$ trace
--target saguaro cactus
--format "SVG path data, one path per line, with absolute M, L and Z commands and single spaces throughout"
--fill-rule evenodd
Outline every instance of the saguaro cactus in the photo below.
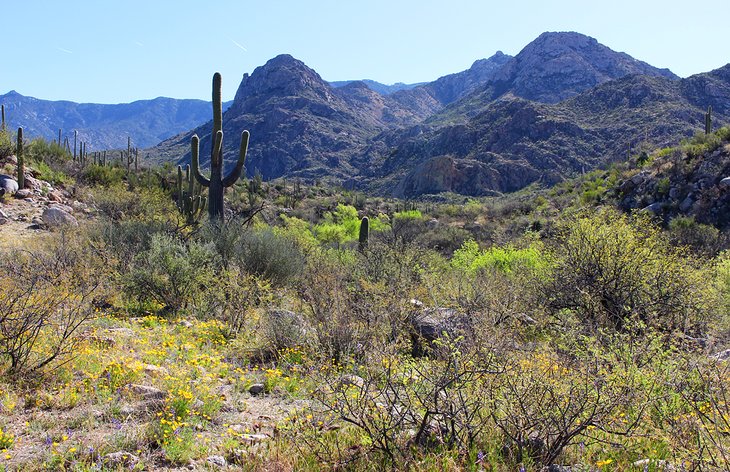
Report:
M 178 165 L 177 170 L 177 190 L 178 198 L 177 205 L 179 210 L 185 216 L 187 224 L 192 224 L 199 220 L 206 202 L 206 197 L 201 195 L 202 188 L 192 175 L 190 166 L 186 165 L 185 173 L 183 179 L 183 174 L 182 167 Z M 184 187 L 185 183 L 187 187 L 187 191 Z
M 22 127 L 19 127 L 17 133 L 16 156 L 17 154 L 17 181 L 19 189 L 23 189 L 25 185 L 24 170 L 23 143 L 23 131 Z
M 705 115 L 705 134 L 710 134 L 712 131 L 712 107 L 708 105 L 708 109 Z
M 73 160 L 76 161 L 77 157 L 77 142 L 78 134 L 77 130 L 74 130 L 74 136 L 73 155 Z
M 5 132 L 6 126 L 5 113 L 5 109 L 4 105 L 0 105 L 1 115 L 0 129 Z
M 359 231 L 359 251 L 363 251 L 367 248 L 368 244 L 369 234 L 369 220 L 367 216 L 362 218 Z
M 199 160 L 199 138 L 195 134 L 191 140 L 191 166 L 194 177 L 201 185 L 208 188 L 208 212 L 211 220 L 224 220 L 224 188 L 232 186 L 240 177 L 245 161 L 250 133 L 246 130 L 242 131 L 238 162 L 229 174 L 223 177 L 223 170 L 224 164 L 223 160 L 222 143 L 223 138 L 222 121 L 221 75 L 216 72 L 213 77 L 213 89 L 212 93 L 213 109 L 213 122 L 212 143 L 210 164 L 211 170 L 210 178 L 206 178 L 200 171 Z

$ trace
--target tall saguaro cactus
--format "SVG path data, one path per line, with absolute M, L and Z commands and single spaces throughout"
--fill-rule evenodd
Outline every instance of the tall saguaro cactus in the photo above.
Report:
M 22 127 L 19 127 L 17 133 L 16 153 L 17 157 L 17 181 L 19 189 L 23 189 L 25 185 L 24 168 L 23 145 L 23 131 Z
M 208 188 L 208 212 L 210 220 L 224 220 L 224 189 L 231 186 L 240 178 L 247 152 L 249 138 L 249 134 L 247 130 L 242 131 L 238 162 L 229 174 L 224 177 L 223 172 L 224 167 L 222 145 L 223 136 L 222 121 L 221 74 L 216 72 L 213 77 L 212 101 L 213 105 L 213 125 L 211 155 L 210 163 L 211 171 L 210 178 L 206 178 L 200 171 L 199 158 L 199 138 L 195 134 L 191 140 L 191 166 L 194 177 L 201 185 Z
M 710 105 L 705 115 L 705 134 L 710 134 L 712 131 L 712 108 Z
M 1 115 L 0 130 L 5 131 L 6 127 L 5 112 L 5 107 L 4 105 L 0 105 Z

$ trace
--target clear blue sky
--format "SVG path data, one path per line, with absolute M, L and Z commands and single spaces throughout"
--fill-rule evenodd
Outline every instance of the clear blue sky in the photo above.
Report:
M 728 0 L 705 0 L 692 3 L 678 0 L 558 0 L 453 0 L 443 1 L 421 0 L 344 0 L 168 1 L 160 0 L 92 1 L 27 0 L 3 2 L 0 11 L 2 22 L 0 48 L 0 94 L 13 90 L 42 99 L 105 103 L 117 103 L 160 96 L 209 99 L 212 72 L 221 71 L 224 81 L 224 99 L 232 99 L 242 75 L 281 53 L 288 53 L 304 61 L 326 80 L 370 78 L 385 83 L 427 81 L 468 68 L 474 60 L 490 56 L 497 50 L 514 55 L 543 31 L 577 31 L 594 37 L 603 44 L 659 67 L 668 67 L 681 76 L 707 71 L 730 62 L 727 33 Z

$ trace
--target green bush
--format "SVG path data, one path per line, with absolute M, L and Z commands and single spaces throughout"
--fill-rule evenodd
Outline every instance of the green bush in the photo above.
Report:
M 81 176 L 82 181 L 90 185 L 94 185 L 107 187 L 116 185 L 122 182 L 126 171 L 119 167 L 101 166 L 102 165 L 91 164 L 83 169 Z
M 478 244 L 473 240 L 468 240 L 455 252 L 451 261 L 452 266 L 472 273 L 487 269 L 495 269 L 507 274 L 523 269 L 540 269 L 546 267 L 547 262 L 536 243 L 526 248 L 516 248 L 510 245 L 501 247 L 492 247 L 484 250 L 480 249 Z
M 0 130 L 0 159 L 14 154 L 15 150 L 15 144 L 10 134 L 7 130 Z
M 210 286 L 216 283 L 215 269 L 218 264 L 218 257 L 211 245 L 205 245 L 192 241 L 185 243 L 176 238 L 162 234 L 154 234 L 151 240 L 149 249 L 136 257 L 128 273 L 122 277 L 124 290 L 128 296 L 140 302 L 156 302 L 173 314 L 177 314 L 184 310 L 189 310 L 192 306 Z
M 275 285 L 284 285 L 295 279 L 303 270 L 305 261 L 303 255 L 295 241 L 285 236 L 277 234 L 273 229 L 266 227 L 264 228 L 254 228 L 243 232 L 236 246 L 234 258 L 238 266 L 250 273 L 260 276 L 270 281 Z
M 590 327 L 609 327 L 623 331 L 635 325 L 649 325 L 664 331 L 678 330 L 696 332 L 702 330 L 712 306 L 713 295 L 706 282 L 706 275 L 684 250 L 671 246 L 660 230 L 644 216 L 629 217 L 614 210 L 605 209 L 564 224 L 550 252 L 555 267 L 543 290 L 550 311 L 558 318 L 567 313 L 573 313 L 579 321 Z

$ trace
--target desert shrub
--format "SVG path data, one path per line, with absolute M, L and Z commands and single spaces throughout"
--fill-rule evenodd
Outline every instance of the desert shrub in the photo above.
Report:
M 215 281 L 215 268 L 218 263 L 218 258 L 211 246 L 192 241 L 185 243 L 174 237 L 162 234 L 153 234 L 149 249 L 135 257 L 128 273 L 123 275 L 122 280 L 125 293 L 130 297 L 140 302 L 154 302 L 162 305 L 173 314 L 177 314 L 184 310 L 188 310 Z
M 280 235 L 288 238 L 296 243 L 302 251 L 306 253 L 310 252 L 316 248 L 318 244 L 318 242 L 311 230 L 308 222 L 296 217 L 289 217 L 283 214 L 279 216 L 284 224 L 279 227 L 274 227 L 274 231 Z
M 0 129 L 0 159 L 15 154 L 15 144 L 13 140 L 9 131 L 5 129 Z
M 36 172 L 35 177 L 49 182 L 54 185 L 68 185 L 73 183 L 73 179 L 66 174 L 66 170 L 62 164 L 52 164 L 50 165 L 44 161 L 34 161 L 32 164 Z
M 224 269 L 228 269 L 237 252 L 240 241 L 244 233 L 248 231 L 248 222 L 241 219 L 236 218 L 225 221 L 206 221 L 200 228 L 196 238 L 203 242 L 212 245 L 219 257 L 222 265 Z
M 419 210 L 408 210 L 394 213 L 391 219 L 391 230 L 387 237 L 392 243 L 399 244 L 409 244 L 424 232 L 426 228 L 426 220 Z
M 125 170 L 119 167 L 96 165 L 98 164 L 92 164 L 84 167 L 80 175 L 81 180 L 88 185 L 109 187 L 120 184 L 123 180 L 125 175 Z
M 302 271 L 304 267 L 304 257 L 295 241 L 285 236 L 280 235 L 270 228 L 266 227 L 260 228 L 256 227 L 243 232 L 236 247 L 234 258 L 238 266 L 250 273 L 264 278 L 270 281 L 275 285 L 284 285 L 294 280 Z
M 445 225 L 439 225 L 434 228 L 426 231 L 420 235 L 415 240 L 416 244 L 423 247 L 436 250 L 444 254 L 450 255 L 461 246 L 466 240 L 473 238 L 470 232 L 462 228 Z
M 314 233 L 319 241 L 324 244 L 334 245 L 338 247 L 343 244 L 357 240 L 360 226 L 360 218 L 355 207 L 348 205 L 338 204 L 334 211 L 330 212 L 326 212 L 323 216 L 323 221 L 314 227 Z M 383 231 L 387 228 L 387 224 L 383 215 L 370 218 L 370 231 L 373 232 Z
M 119 221 L 125 219 L 131 219 L 167 221 L 178 218 L 179 213 L 170 200 L 160 189 L 134 191 L 126 190 L 120 186 L 94 188 L 90 193 L 89 198 L 101 212 L 105 216 L 114 221 Z
M 638 215 L 632 218 L 607 208 L 564 224 L 551 251 L 551 256 L 555 265 L 551 278 L 543 287 L 549 311 L 559 318 L 563 314 L 572 313 L 584 324 L 591 327 L 608 326 L 621 330 L 635 322 L 669 331 L 675 330 L 690 331 L 702 330 L 712 306 L 712 293 L 698 264 L 680 248 L 672 247 L 660 231 L 646 218 Z
M 504 351 L 504 373 L 495 377 L 493 387 L 486 392 L 489 398 L 487 408 L 494 423 L 504 436 L 503 454 L 508 461 L 516 464 L 529 463 L 545 466 L 559 462 L 567 448 L 596 441 L 630 436 L 642 420 L 651 403 L 651 386 L 655 384 L 655 374 L 651 368 L 638 369 L 636 361 L 643 357 L 643 365 L 647 363 L 646 353 L 653 353 L 658 346 L 649 339 L 638 349 L 624 338 L 607 335 L 603 343 L 596 343 L 595 338 L 570 333 L 570 337 L 557 349 L 544 345 L 535 348 Z
M 327 250 L 315 252 L 309 256 L 298 287 L 299 295 L 304 305 L 303 313 L 315 331 L 318 345 L 324 357 L 338 361 L 356 353 L 358 345 L 365 337 L 364 333 L 367 326 L 367 317 L 355 302 L 353 287 L 353 270 L 356 260 L 355 255 L 348 251 Z
M 60 147 L 56 141 L 47 141 L 41 138 L 34 139 L 26 146 L 25 151 L 29 159 L 36 162 L 44 162 L 50 165 L 57 165 L 70 161 L 71 157 L 61 145 Z
M 329 449 L 316 438 L 303 437 L 307 447 L 328 463 L 338 464 L 343 461 L 376 460 L 380 471 L 389 468 L 396 470 L 406 469 L 418 451 L 444 449 L 467 453 L 478 444 L 482 444 L 491 422 L 486 405 L 493 378 L 501 371 L 491 352 L 461 351 L 449 340 L 443 340 L 444 350 L 449 353 L 444 360 L 426 359 L 411 359 L 400 356 L 395 349 L 377 349 L 367 353 L 365 361 L 344 371 L 336 368 L 324 370 L 318 382 L 321 386 L 314 394 L 317 405 L 312 411 L 319 423 L 328 426 L 339 420 L 344 422 L 344 433 L 355 437 L 359 447 L 354 449 L 343 443 L 338 449 Z M 352 451 L 361 453 L 353 456 Z
M 0 256 L 0 363 L 14 376 L 25 373 L 35 373 L 53 362 L 60 361 L 73 353 L 79 339 L 78 332 L 83 324 L 95 316 L 95 310 L 92 304 L 93 299 L 103 291 L 102 284 L 104 279 L 95 258 L 85 250 L 84 244 L 63 232 L 48 250 L 36 252 L 14 251 Z
M 716 228 L 710 225 L 702 224 L 696 222 L 694 216 L 686 217 L 678 216 L 670 221 L 668 226 L 670 241 L 675 245 L 689 247 L 693 252 L 704 255 L 711 256 L 715 256 L 722 248 L 726 243 L 726 237 Z
M 482 270 L 495 269 L 508 274 L 520 270 L 537 270 L 542 269 L 546 266 L 547 262 L 541 252 L 540 245 L 536 242 L 525 248 L 517 248 L 511 245 L 501 247 L 497 246 L 482 250 L 474 240 L 468 240 L 459 249 L 455 251 L 451 261 L 453 267 L 474 273 Z
M 233 337 L 244 332 L 252 318 L 252 314 L 257 307 L 267 304 L 272 301 L 273 295 L 270 284 L 265 280 L 254 275 L 243 273 L 235 269 L 221 271 L 217 276 L 216 282 L 208 287 L 201 295 L 195 305 L 195 315 L 200 318 L 213 318 L 222 322 L 224 326 L 224 334 L 228 337 Z
M 120 273 L 126 272 L 136 255 L 149 250 L 153 235 L 158 234 L 176 235 L 178 229 L 168 221 L 160 220 L 136 219 L 121 219 L 117 220 L 107 219 L 102 219 L 89 227 L 90 247 L 99 252 L 105 259 L 108 266 Z
M 722 136 L 725 136 L 726 131 L 722 131 L 719 133 L 703 134 L 697 134 L 692 138 L 683 142 L 682 145 L 682 149 L 687 156 L 691 158 L 696 158 L 706 153 L 713 152 L 722 145 Z
M 704 362 L 694 363 L 686 369 L 687 375 L 680 381 L 674 380 L 672 387 L 680 394 L 686 405 L 686 410 L 682 416 L 690 420 L 673 422 L 675 437 L 691 439 L 681 445 L 681 450 L 675 452 L 686 464 L 691 465 L 691 470 L 730 470 L 730 389 L 728 381 L 730 377 L 730 368 L 727 362 L 712 360 Z

